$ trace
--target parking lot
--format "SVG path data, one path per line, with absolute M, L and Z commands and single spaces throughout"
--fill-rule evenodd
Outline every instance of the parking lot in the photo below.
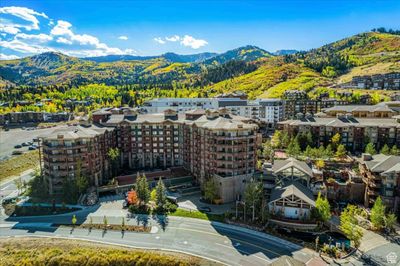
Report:
M 40 129 L 28 130 L 19 128 L 15 129 L 11 129 L 8 131 L 0 130 L 0 161 L 9 158 L 14 150 L 27 151 L 29 147 L 23 147 L 19 149 L 15 149 L 14 146 L 19 144 L 19 145 L 25 142 L 32 141 L 33 138 L 37 138 L 38 136 L 46 134 L 52 132 L 55 128 L 65 127 L 65 125 L 61 125 L 59 126 L 50 128 Z

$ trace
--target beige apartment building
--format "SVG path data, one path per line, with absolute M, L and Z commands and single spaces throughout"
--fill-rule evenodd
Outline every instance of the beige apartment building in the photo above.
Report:
M 200 185 L 210 178 L 214 178 L 218 184 L 221 199 L 225 202 L 233 201 L 238 196 L 242 194 L 245 184 L 251 177 L 255 170 L 257 141 L 260 136 L 257 133 L 258 126 L 246 118 L 229 114 L 226 109 L 212 110 L 192 110 L 180 115 L 175 110 L 166 110 L 162 113 L 148 114 L 140 114 L 134 109 L 125 109 L 118 113 L 106 114 L 96 126 L 69 128 L 64 133 L 56 132 L 43 138 L 43 146 L 45 173 L 46 177 L 52 185 L 51 193 L 57 193 L 61 187 L 63 178 L 74 177 L 76 165 L 76 156 L 85 160 L 84 168 L 93 180 L 92 184 L 97 186 L 103 184 L 110 176 L 110 162 L 106 155 L 109 148 L 116 147 L 120 150 L 120 164 L 124 169 L 143 170 L 164 169 L 177 166 L 183 166 L 192 174 Z

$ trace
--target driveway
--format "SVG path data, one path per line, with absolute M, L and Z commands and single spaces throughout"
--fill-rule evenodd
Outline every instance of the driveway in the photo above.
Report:
M 225 204 L 217 205 L 210 204 L 203 202 L 200 201 L 201 195 L 199 192 L 198 194 L 194 194 L 189 196 L 184 196 L 179 198 L 177 203 L 179 207 L 188 210 L 197 210 L 201 207 L 210 207 L 211 211 L 211 213 L 218 214 L 224 214 L 225 212 L 234 210 L 235 206 L 235 203 L 229 203 Z

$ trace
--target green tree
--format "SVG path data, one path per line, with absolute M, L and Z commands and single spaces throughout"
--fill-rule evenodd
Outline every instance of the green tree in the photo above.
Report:
M 399 148 L 395 145 L 393 145 L 390 152 L 391 155 L 400 155 L 400 153 Z
M 365 153 L 372 154 L 370 155 L 375 155 L 376 153 L 375 145 L 371 142 L 370 142 L 366 145 L 365 149 Z
M 385 228 L 386 228 L 391 232 L 395 231 L 394 230 L 394 225 L 395 225 L 397 220 L 397 216 L 393 213 L 388 214 L 385 218 Z
M 146 176 L 143 174 L 144 175 L 140 175 L 138 172 L 137 177 L 136 183 L 135 185 L 138 199 L 139 199 L 141 204 L 146 204 L 149 202 L 150 198 L 150 191 Z
M 218 186 L 214 178 L 209 178 L 204 184 L 204 198 L 207 200 L 211 202 L 214 202 L 214 200 L 218 199 L 219 195 L 218 190 Z
M 155 189 L 156 189 L 156 205 L 159 207 L 161 207 L 165 205 L 167 200 L 166 195 L 166 189 L 163 182 L 160 178 Z
M 333 153 L 332 145 L 330 144 L 328 144 L 326 148 L 324 154 L 324 158 L 325 156 L 328 160 L 329 159 L 334 156 L 334 151 Z
M 152 189 L 154 190 L 151 190 L 150 196 L 150 200 L 154 202 L 156 201 L 157 194 L 156 189 Z
M 282 134 L 281 141 L 282 146 L 286 148 L 288 145 L 290 141 L 290 139 L 289 135 L 286 131 Z
M 320 192 L 319 191 L 318 196 L 316 202 L 316 207 L 315 207 L 317 212 L 318 218 L 320 221 L 325 222 L 329 220 L 331 216 L 330 205 L 328 200 L 326 197 L 322 197 Z
M 274 155 L 274 151 L 272 145 L 271 146 L 271 141 L 267 140 L 263 145 L 263 150 L 262 154 L 265 159 L 267 160 L 271 160 Z
M 390 155 L 390 149 L 388 145 L 386 143 L 382 148 L 380 152 L 381 153 L 386 155 Z
M 335 154 L 336 157 L 341 158 L 345 157 L 347 153 L 347 151 L 344 145 L 343 144 L 339 144 L 341 145 L 338 145 L 337 150 Z
M 271 143 L 273 148 L 276 149 L 280 149 L 282 146 L 282 132 L 280 130 L 276 130 L 271 139 Z
M 301 150 L 298 139 L 298 136 L 294 137 L 296 138 L 292 138 L 289 144 L 287 149 L 287 153 L 291 156 L 298 156 L 301 152 Z
M 112 173 L 114 176 L 117 175 L 119 167 L 119 160 L 120 152 L 118 148 L 110 148 L 107 153 L 107 155 L 111 162 L 112 168 Z
M 338 133 L 337 133 L 331 138 L 331 142 L 334 148 L 336 148 L 339 144 L 341 140 L 341 135 Z
M 250 208 L 252 208 L 252 221 L 256 220 L 255 219 L 255 217 L 256 209 L 260 210 L 259 206 L 261 202 L 263 194 L 263 187 L 261 182 L 258 182 L 254 180 L 251 180 L 250 182 L 246 184 L 246 187 L 244 193 L 244 200 L 246 204 Z
M 358 222 L 356 218 L 357 209 L 359 209 L 355 206 L 349 204 L 342 212 L 340 216 L 340 229 L 345 235 L 348 239 L 354 242 L 355 247 L 359 247 L 361 240 L 363 236 L 363 232 L 361 228 L 358 226 Z
M 82 175 L 82 163 L 80 158 L 78 158 L 77 165 L 76 175 L 75 182 L 76 189 L 79 195 L 84 193 L 88 187 L 89 185 L 88 179 Z
M 370 218 L 371 222 L 375 228 L 379 230 L 385 227 L 385 207 L 380 197 L 378 197 L 375 202 L 371 210 Z

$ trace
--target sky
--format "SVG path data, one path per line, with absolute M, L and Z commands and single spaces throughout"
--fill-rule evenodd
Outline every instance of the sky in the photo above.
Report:
M 155 1 L 116 0 L 112 1 L 102 0 L 30 0 L 18 1 L 0 0 L 0 59 L 13 59 L 49 51 L 57 51 L 76 57 L 99 56 L 112 54 L 155 55 L 171 52 L 182 54 L 191 54 L 205 52 L 223 52 L 246 45 L 255 45 L 271 52 L 283 49 L 308 50 L 377 27 L 400 29 L 400 0 L 375 1 L 371 0 L 356 1 L 348 0 L 295 0 L 257 1 L 233 0 L 229 1 L 215 0 L 192 1 L 194 0 Z

